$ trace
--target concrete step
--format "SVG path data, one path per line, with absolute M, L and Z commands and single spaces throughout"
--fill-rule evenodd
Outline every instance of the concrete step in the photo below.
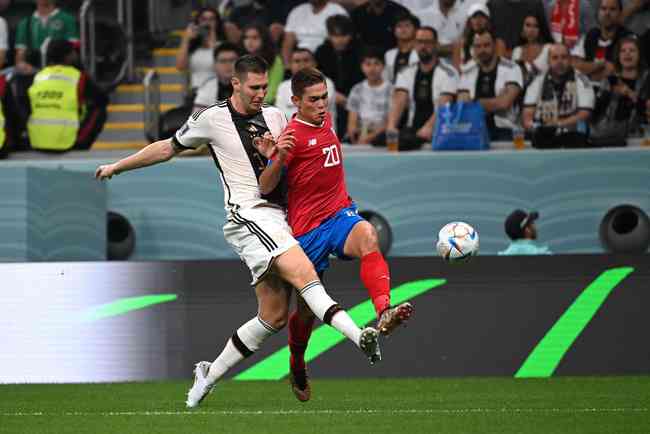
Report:
M 112 104 L 108 106 L 108 122 L 112 123 L 139 122 L 143 122 L 144 118 L 144 104 Z M 160 111 L 162 113 L 175 107 L 173 104 L 160 104 Z
M 99 140 L 92 144 L 92 150 L 109 150 L 136 149 L 140 149 L 148 145 L 149 143 L 145 141 L 136 141 L 138 140 L 130 141 L 103 141 Z
M 186 86 L 187 82 L 187 78 L 186 74 L 182 72 L 177 70 L 175 66 L 156 66 L 152 67 L 147 67 L 139 68 L 139 72 L 144 76 L 148 72 L 151 70 L 155 70 L 159 75 L 161 84 L 180 84 Z

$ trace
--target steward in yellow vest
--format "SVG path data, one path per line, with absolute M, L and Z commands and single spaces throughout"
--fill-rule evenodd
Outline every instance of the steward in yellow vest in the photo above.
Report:
M 106 117 L 107 99 L 86 76 L 75 66 L 78 62 L 78 56 L 75 47 L 67 40 L 54 40 L 49 43 L 47 51 L 47 66 L 36 75 L 28 92 L 30 102 L 31 112 L 27 125 L 28 135 L 32 149 L 48 151 L 67 151 L 71 149 L 88 149 L 101 130 Z M 98 115 L 97 111 L 103 112 L 103 116 Z

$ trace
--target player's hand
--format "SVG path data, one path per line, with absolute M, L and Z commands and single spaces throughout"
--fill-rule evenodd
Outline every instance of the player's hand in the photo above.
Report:
M 276 147 L 276 143 L 271 133 L 267 132 L 261 137 L 256 137 L 253 141 L 254 146 L 256 147 L 259 152 L 267 158 L 271 158 L 271 157 L 275 151 Z
M 286 129 L 278 138 L 275 146 L 275 150 L 277 153 L 277 157 L 279 161 L 283 162 L 288 154 L 290 153 L 293 148 L 295 144 L 295 138 L 293 129 Z
M 112 177 L 113 176 L 118 174 L 117 170 L 116 169 L 115 164 L 110 164 L 108 165 L 102 165 L 98 167 L 95 173 L 95 178 L 99 180 L 111 179 Z

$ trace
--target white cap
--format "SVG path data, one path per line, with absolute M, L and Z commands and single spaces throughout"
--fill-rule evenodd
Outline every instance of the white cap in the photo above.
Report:
M 467 18 L 471 18 L 473 16 L 477 13 L 483 13 L 485 16 L 490 17 L 490 13 L 488 8 L 484 3 L 479 1 L 479 2 L 472 4 L 469 8 L 467 14 Z

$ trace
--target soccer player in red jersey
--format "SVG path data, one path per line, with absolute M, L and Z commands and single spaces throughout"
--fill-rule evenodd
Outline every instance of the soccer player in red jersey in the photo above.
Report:
M 347 192 L 342 160 L 341 144 L 333 128 L 330 115 L 327 111 L 328 95 L 325 78 L 321 72 L 313 68 L 305 68 L 292 77 L 292 100 L 299 110 L 286 128 L 293 131 L 295 141 L 275 144 L 271 161 L 258 180 L 262 194 L 275 189 L 286 169 L 288 189 L 288 221 L 295 237 L 321 276 L 329 266 L 329 255 L 333 254 L 342 259 L 359 258 L 361 279 L 373 302 L 378 318 L 378 328 L 382 334 L 387 335 L 411 316 L 413 309 L 410 303 L 403 303 L 394 307 L 390 307 L 390 280 L 388 266 L 379 248 L 377 234 L 373 226 L 358 215 L 357 209 Z M 305 304 L 297 297 L 297 310 L 289 317 L 289 338 L 292 388 L 298 400 L 307 401 L 311 394 L 306 372 L 304 355 L 314 322 L 314 316 Z M 376 354 L 370 362 L 380 360 L 380 354 Z

